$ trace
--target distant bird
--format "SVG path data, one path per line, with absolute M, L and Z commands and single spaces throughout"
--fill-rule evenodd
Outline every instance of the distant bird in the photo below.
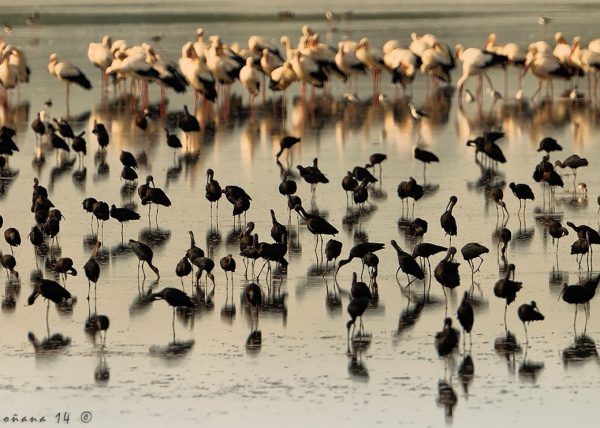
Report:
M 463 297 L 462 301 L 457 310 L 457 317 L 466 334 L 467 332 L 471 339 L 471 332 L 473 327 L 474 321 L 474 313 L 469 292 L 465 291 Z
M 317 183 L 329 183 L 328 178 L 322 173 L 318 167 L 318 159 L 314 157 L 313 162 L 313 166 L 306 167 L 299 165 L 296 166 L 301 176 L 305 181 L 311 185 L 311 191 L 315 191 Z
M 461 252 L 463 257 L 468 263 L 473 273 L 478 272 L 483 262 L 481 255 L 489 252 L 488 248 L 478 243 L 473 242 L 466 244 L 462 247 Z M 476 258 L 480 258 L 480 262 L 476 270 L 474 267 L 474 264 L 472 260 Z
M 563 147 L 559 144 L 557 142 L 554 138 L 550 137 L 545 137 L 539 142 L 539 146 L 537 150 L 538 152 L 543 151 L 544 151 L 549 154 L 550 152 L 555 151 L 562 151 Z
M 559 221 L 552 221 L 548 227 L 548 232 L 551 236 L 554 244 L 554 241 L 556 241 L 556 257 L 558 257 L 558 247 L 560 238 L 565 237 L 563 236 L 568 236 L 569 233 L 568 229 L 564 228 Z
M 417 280 L 424 280 L 424 275 L 423 271 L 412 255 L 402 250 L 398 244 L 395 240 L 391 240 L 390 243 L 395 250 L 396 250 L 398 262 L 398 268 L 396 272 L 396 279 L 398 279 L 398 274 L 401 269 L 406 274 L 408 282 L 406 287 L 409 287 L 413 281 Z M 409 275 L 413 276 L 413 279 L 411 281 Z
M 18 282 L 19 280 L 19 273 L 15 269 L 16 265 L 16 261 L 15 257 L 11 254 L 3 254 L 0 250 L 0 262 L 2 266 L 7 272 L 7 276 L 10 281 L 10 275 L 14 275 Z
M 11 254 L 15 254 L 13 252 L 13 247 L 18 247 L 21 243 L 21 239 L 19 231 L 15 228 L 9 228 L 4 231 L 4 236 L 5 240 L 9 245 L 11 250 Z
M 322 248 L 323 242 L 322 235 L 332 235 L 334 236 L 340 232 L 326 220 L 322 217 L 314 214 L 308 214 L 305 210 L 300 204 L 293 208 L 301 215 L 305 222 L 309 231 L 310 232 L 317 237 L 317 242 L 315 248 L 315 252 L 320 238 Z M 363 254 L 361 257 L 365 255 Z
M 180 279 L 182 287 L 185 291 L 185 288 L 183 282 L 183 277 L 185 277 L 192 273 L 192 266 L 187 257 L 184 256 L 178 263 L 176 266 L 175 271 L 176 274 Z
M 513 193 L 513 195 L 519 199 L 520 206 L 519 211 L 521 210 L 521 205 L 524 200 L 524 209 L 526 209 L 526 202 L 529 198 L 529 200 L 535 200 L 535 197 L 530 187 L 526 184 L 516 184 L 512 181 L 509 186 Z
M 387 159 L 387 155 L 385 154 L 379 153 L 375 153 L 369 156 L 369 163 L 364 166 L 367 168 L 375 168 L 376 165 L 379 165 L 379 169 L 380 175 L 381 177 L 382 169 L 382 163 Z
M 452 236 L 457 236 L 457 228 L 456 221 L 453 215 L 452 216 L 452 211 L 458 200 L 456 196 L 451 196 L 446 208 L 445 211 L 440 218 L 440 223 L 442 228 L 446 234 L 450 236 L 450 243 L 451 245 Z
M 288 231 L 286 227 L 277 221 L 274 210 L 270 209 L 270 213 L 272 221 L 271 236 L 276 243 L 282 243 L 284 238 L 283 237 L 284 235 L 288 236 Z
M 167 287 L 158 292 L 150 294 L 147 299 L 150 302 L 157 300 L 163 300 L 169 305 L 173 308 L 173 319 L 172 323 L 173 329 L 173 334 L 175 337 L 175 316 L 176 308 L 180 307 L 193 308 L 195 305 L 193 301 L 187 294 L 182 291 L 175 288 Z
M 523 324 L 526 335 L 526 343 L 528 343 L 527 323 L 533 321 L 544 320 L 544 316 L 538 309 L 535 301 L 531 301 L 531 304 L 523 304 L 519 306 L 518 311 L 518 315 Z
M 578 168 L 588 166 L 588 159 L 579 157 L 577 154 L 573 154 L 565 159 L 564 161 L 557 160 L 554 165 L 563 168 L 567 167 L 571 169 L 574 176 L 573 182 L 576 183 L 577 171 Z
M 174 149 L 174 156 L 176 151 L 176 150 L 182 148 L 182 145 L 180 140 L 178 136 L 174 133 L 170 133 L 168 129 L 169 128 L 165 128 L 166 136 L 166 140 L 167 146 Z
M 363 282 L 357 281 L 357 276 L 356 272 L 353 272 L 352 285 L 352 299 L 348 305 L 347 311 L 351 318 L 346 324 L 347 332 L 347 336 L 348 352 L 350 352 L 350 339 L 354 334 L 356 319 L 360 317 L 360 326 L 359 331 L 363 331 L 362 317 L 371 299 L 371 293 L 368 286 Z M 350 333 L 350 327 L 352 327 L 352 333 Z
M 279 150 L 275 155 L 275 157 L 279 159 L 279 158 L 286 149 L 289 152 L 292 147 L 296 144 L 303 140 L 302 139 L 298 137 L 294 137 L 293 135 L 286 135 L 280 140 L 279 141 Z
M 103 123 L 99 123 L 95 119 L 93 128 L 92 133 L 96 136 L 99 147 L 104 150 L 108 145 L 110 140 L 109 135 Z
M 351 171 L 348 171 L 346 176 L 342 179 L 342 187 L 345 192 L 346 192 L 347 200 L 347 205 L 348 203 L 348 192 L 354 192 L 356 188 L 357 188 L 359 184 L 354 175 Z
M 228 272 L 231 272 L 231 280 L 233 284 L 233 273 L 235 272 L 236 268 L 236 262 L 232 254 L 227 254 L 226 256 L 220 259 L 220 266 L 223 270 L 224 271 L 226 276 L 226 280 L 228 280 Z
M 352 261 L 352 259 L 357 258 L 361 260 L 369 252 L 373 253 L 382 249 L 386 246 L 382 243 L 363 242 L 358 244 L 357 244 L 352 247 L 347 258 L 339 261 L 338 263 L 338 267 L 335 274 L 336 276 L 341 267 Z
M 54 281 L 46 279 L 37 280 L 33 285 L 33 291 L 27 301 L 28 306 L 33 305 L 38 296 L 41 295 L 48 301 L 46 315 L 46 321 L 48 325 L 48 317 L 50 300 L 51 301 L 56 304 L 70 304 L 72 301 L 71 293 L 69 292 L 59 284 Z
M 95 287 L 94 295 L 97 296 L 96 289 L 97 283 L 99 279 L 100 273 L 100 266 L 96 260 L 99 249 L 102 245 L 100 241 L 97 241 L 90 257 L 83 267 L 86 276 L 88 280 L 88 294 L 87 298 L 89 301 L 90 290 L 92 281 L 94 283 Z
M 459 263 L 453 261 L 454 256 L 456 253 L 456 247 L 449 247 L 446 255 L 438 264 L 434 270 L 434 277 L 441 285 L 445 296 L 446 304 L 447 305 L 446 293 L 445 288 L 454 289 L 460 285 Z
M 121 230 L 122 242 L 123 240 L 123 226 L 124 222 L 139 220 L 141 216 L 136 212 L 127 208 L 118 208 L 113 204 L 110 209 L 110 216 L 120 222 L 121 226 Z
M 146 185 L 148 186 L 145 190 L 145 194 L 141 197 L 141 201 L 142 205 L 149 205 L 148 215 L 150 215 L 151 204 L 155 204 L 157 208 L 156 215 L 156 222 L 158 219 L 158 213 L 160 205 L 167 207 L 171 206 L 171 201 L 163 190 L 154 186 L 154 179 L 152 176 L 148 176 L 146 180 Z M 152 187 L 149 186 L 148 183 L 152 183 Z M 139 194 L 139 188 L 138 191 Z
M 110 325 L 110 322 L 108 317 L 104 315 L 95 315 L 94 318 L 94 327 L 96 332 L 100 332 L 100 333 L 102 337 L 102 332 L 103 330 L 104 334 L 102 338 L 101 347 L 104 348 L 106 344 L 106 341 L 107 331 Z
M 458 345 L 459 337 L 459 332 L 452 327 L 452 320 L 449 318 L 445 318 L 443 330 L 435 334 L 435 346 L 439 356 L 444 357 L 450 354 L 455 350 Z
M 186 147 L 189 143 L 189 133 L 194 132 L 200 132 L 200 125 L 196 117 L 190 114 L 186 105 L 184 105 L 184 111 L 180 115 L 178 121 L 178 127 L 185 133 L 186 137 Z
M 63 283 L 66 289 L 66 282 L 67 274 L 73 276 L 77 276 L 77 270 L 73 267 L 74 263 L 72 259 L 67 257 L 62 257 L 57 260 L 54 270 L 57 273 L 61 274 L 63 278 Z
M 142 242 L 131 239 L 129 241 L 129 246 L 133 251 L 139 260 L 138 265 L 138 277 L 139 275 L 140 264 L 143 272 L 144 278 L 146 277 L 145 272 L 143 268 L 144 263 L 148 264 L 148 265 L 154 272 L 157 276 L 157 278 L 160 278 L 159 269 L 152 264 L 153 254 L 152 249 Z
M 415 237 L 420 237 L 424 236 L 428 229 L 428 222 L 420 218 L 415 218 L 411 223 L 410 221 L 409 228 L 410 234 Z
M 503 244 L 501 251 L 502 256 L 505 257 L 508 244 L 511 240 L 512 236 L 512 232 L 508 228 L 504 227 L 502 227 L 496 232 L 496 236 L 498 241 L 498 245 Z
M 119 159 L 123 166 L 129 167 L 135 169 L 139 168 L 138 167 L 137 161 L 135 157 L 132 153 L 127 151 L 121 150 L 121 153 Z
M 415 147 L 414 146 L 413 153 L 414 158 L 422 162 L 423 164 L 423 173 L 424 181 L 426 181 L 426 168 L 427 164 L 434 162 L 439 162 L 439 158 L 433 153 L 429 151 Z
M 216 203 L 217 217 L 218 215 L 218 202 L 222 195 L 222 190 L 220 185 L 218 181 L 214 179 L 214 171 L 210 167 L 207 171 L 207 182 L 205 188 L 205 195 L 206 199 L 210 202 L 211 208 L 211 219 L 212 217 L 212 209 L 213 203 Z
M 496 282 L 494 286 L 494 295 L 505 300 L 504 322 L 506 328 L 506 312 L 507 308 L 515 299 L 518 292 L 522 287 L 522 282 L 517 282 L 513 280 L 510 280 L 510 276 L 512 273 L 514 277 L 515 265 L 511 263 L 508 266 L 504 277 Z
M 578 305 L 582 304 L 589 309 L 589 302 L 595 295 L 596 290 L 600 281 L 600 274 L 595 277 L 591 277 L 582 284 L 570 285 L 564 284 L 559 299 L 562 295 L 562 300 L 570 304 L 575 304 L 575 312 L 573 326 L 575 331 Z M 586 323 L 588 316 L 588 310 L 585 311 L 586 317 Z
M 540 15 L 537 21 L 539 25 L 543 26 L 547 25 L 553 21 L 553 19 L 551 18 Z
M 44 136 L 46 131 L 46 127 L 43 120 L 41 118 L 41 114 L 42 113 L 38 112 L 35 119 L 31 122 L 31 127 L 34 132 L 36 136 L 36 143 Z
M 327 272 L 328 264 L 332 260 L 335 268 L 335 263 L 338 257 L 340 256 L 342 248 L 342 243 L 334 239 L 329 239 L 325 247 L 326 265 L 325 269 Z

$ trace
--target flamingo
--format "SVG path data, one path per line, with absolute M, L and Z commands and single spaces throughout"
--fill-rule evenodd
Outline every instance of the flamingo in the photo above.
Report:
M 65 82 L 66 86 L 66 101 L 67 117 L 69 114 L 69 86 L 71 83 L 75 83 L 88 91 L 93 87 L 85 74 L 77 67 L 69 62 L 59 61 L 58 55 L 56 53 L 52 53 L 49 58 L 48 71 L 51 75 L 55 76 L 60 80 Z

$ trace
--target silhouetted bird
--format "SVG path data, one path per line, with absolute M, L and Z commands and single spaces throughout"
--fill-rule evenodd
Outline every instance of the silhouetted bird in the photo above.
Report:
M 527 324 L 532 321 L 544 320 L 544 316 L 538 309 L 535 301 L 531 301 L 531 304 L 523 304 L 519 306 L 518 311 L 518 315 L 523 324 L 526 335 L 526 343 L 528 343 L 528 339 Z

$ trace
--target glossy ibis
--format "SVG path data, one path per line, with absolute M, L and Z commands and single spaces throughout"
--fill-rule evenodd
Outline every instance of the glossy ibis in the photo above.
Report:
M 535 301 L 531 301 L 531 304 L 523 304 L 519 306 L 518 311 L 518 315 L 523 324 L 526 335 L 526 343 L 528 343 L 527 323 L 540 320 L 544 320 L 544 316 L 539 310 Z
M 142 242 L 131 239 L 129 241 L 129 246 L 133 251 L 139 260 L 138 265 L 138 278 L 139 276 L 140 264 L 145 279 L 144 263 L 146 263 L 157 276 L 158 279 L 160 279 L 159 269 L 152 264 L 153 252 L 151 248 Z

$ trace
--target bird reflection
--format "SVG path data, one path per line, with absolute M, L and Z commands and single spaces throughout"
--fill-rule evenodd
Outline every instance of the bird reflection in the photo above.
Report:
M 520 365 L 518 371 L 518 375 L 520 380 L 524 382 L 529 382 L 535 384 L 540 373 L 544 368 L 544 363 L 532 361 L 527 359 L 527 352 L 526 350 L 523 360 Z
M 157 226 L 155 229 L 149 228 L 144 228 L 140 230 L 138 236 L 138 240 L 145 243 L 153 248 L 159 248 L 165 246 L 169 240 L 171 236 L 171 231 L 167 229 L 162 229 Z
M 436 399 L 436 403 L 441 407 L 444 407 L 446 420 L 448 422 L 452 421 L 454 409 L 457 403 L 458 399 L 456 394 L 453 388 L 450 383 L 445 380 L 438 380 L 438 395 Z
M 584 334 L 576 337 L 574 343 L 565 348 L 562 352 L 563 367 L 567 368 L 570 366 L 577 366 L 582 365 L 589 360 L 594 360 L 600 364 L 600 360 L 594 339 Z
M 104 385 L 109 381 L 110 377 L 110 371 L 106 359 L 106 355 L 103 349 L 98 352 L 99 358 L 98 363 L 94 371 L 94 378 L 96 383 L 100 385 Z
M 399 336 L 407 330 L 414 326 L 418 320 L 425 306 L 425 299 L 422 297 L 417 300 L 411 306 L 411 300 L 409 296 L 408 302 L 408 306 L 401 311 L 400 314 L 397 328 L 394 334 L 395 338 Z
M 464 393 L 465 399 L 468 399 L 469 393 L 469 388 L 473 380 L 474 376 L 474 363 L 472 358 L 470 354 L 466 354 L 460 363 L 458 367 L 458 373 L 459 377 Z
M 501 336 L 496 338 L 494 342 L 494 347 L 495 351 L 499 356 L 503 356 L 506 360 L 509 368 L 509 372 L 514 373 L 516 368 L 515 355 L 522 353 L 522 348 L 517 342 L 515 335 L 511 332 L 507 331 L 505 336 Z
M 32 331 L 28 333 L 28 338 L 30 342 L 33 346 L 36 353 L 44 353 L 50 351 L 58 350 L 65 347 L 69 346 L 71 343 L 71 338 L 63 335 L 60 333 L 55 333 L 42 339 L 40 342 Z
M 364 363 L 362 359 L 362 350 L 358 349 L 353 346 L 352 348 L 352 352 L 348 354 L 348 372 L 352 377 L 353 379 L 363 381 L 369 381 L 369 374 L 367 366 Z
M 153 345 L 148 349 L 151 355 L 157 356 L 169 359 L 171 358 L 183 356 L 184 355 L 191 351 L 195 342 L 194 340 L 189 340 L 185 341 L 175 341 L 171 342 L 164 346 L 157 345 Z
M 85 184 L 87 173 L 87 168 L 84 167 L 84 168 L 73 171 L 72 176 L 72 181 L 75 186 L 80 190 L 85 192 Z
M 139 291 L 132 302 L 129 307 L 129 313 L 131 317 L 138 316 L 147 311 L 151 306 L 151 302 L 148 297 L 152 292 L 153 288 L 159 283 L 156 281 L 151 283 L 147 290 L 144 287 L 144 282 L 142 282 L 141 287 L 139 283 L 138 286 Z

